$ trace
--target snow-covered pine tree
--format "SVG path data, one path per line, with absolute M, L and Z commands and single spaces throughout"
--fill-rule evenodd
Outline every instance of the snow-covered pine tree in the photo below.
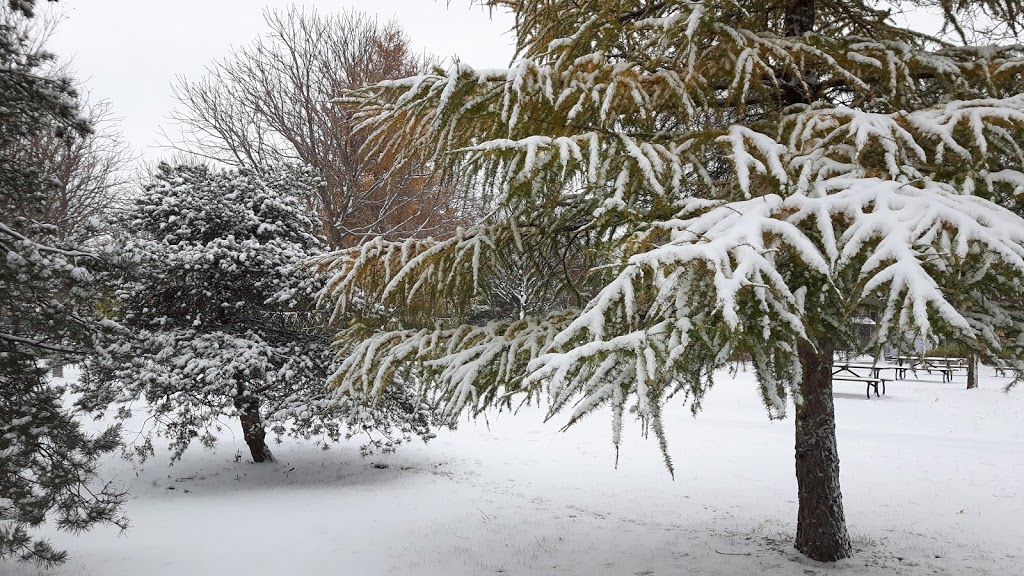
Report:
M 260 170 L 216 170 L 200 165 L 163 166 L 118 223 L 127 238 L 117 257 L 121 265 L 104 276 L 112 296 L 108 338 L 90 361 L 80 388 L 82 405 L 92 410 L 110 405 L 126 407 L 143 398 L 157 426 L 149 427 L 138 452 L 151 454 L 153 433 L 169 436 L 174 457 L 178 458 L 195 438 L 210 446 L 221 417 L 237 417 L 254 462 L 274 460 L 265 438 L 268 424 L 279 434 L 338 440 L 342 434 L 366 433 L 372 436 L 365 449 L 389 450 L 413 434 L 430 438 L 430 412 L 408 388 L 397 386 L 375 411 L 352 399 L 332 401 L 325 388 L 332 356 L 320 313 L 312 305 L 317 286 L 305 260 L 321 252 L 323 240 L 314 234 L 315 224 L 304 214 L 300 201 L 317 183 L 305 172 L 286 168 Z
M 24 16 L 10 12 L 0 15 L 0 562 L 9 557 L 46 564 L 60 563 L 67 555 L 45 540 L 34 537 L 30 531 L 48 520 L 61 529 L 77 533 L 101 522 L 127 527 L 121 508 L 125 494 L 114 485 L 97 485 L 97 459 L 119 447 L 119 429 L 113 426 L 96 435 L 86 433 L 77 417 L 64 407 L 64 389 L 48 381 L 46 365 L 55 354 L 73 361 L 89 349 L 96 326 L 91 314 L 96 292 L 90 271 L 98 258 L 89 250 L 60 241 L 54 226 L 42 223 L 47 199 L 61 184 L 54 175 L 26 162 L 21 149 L 28 140 L 53 134 L 67 139 L 69 146 L 91 129 L 79 116 L 79 107 L 70 79 L 49 76 L 45 70 L 52 56 L 31 49 L 33 42 L 8 23 Z M 0 12 L 11 10 L 6 3 Z
M 831 375 L 834 349 L 853 341 L 851 318 L 869 313 L 879 319 L 871 348 L 917 336 L 936 337 L 987 358 L 1001 356 L 1024 368 L 1024 220 L 1004 207 L 1024 192 L 1024 64 L 1021 44 L 993 44 L 1019 32 L 1020 1 L 908 2 L 903 6 L 940 7 L 952 40 L 942 41 L 897 25 L 888 3 L 865 0 L 702 0 L 494 0 L 484 3 L 513 10 L 519 60 L 509 70 L 475 70 L 458 62 L 447 72 L 384 83 L 345 96 L 341 103 L 356 107 L 379 152 L 411 145 L 433 152 L 438 165 L 491 186 L 498 207 L 491 218 L 440 241 L 372 242 L 324 261 L 337 314 L 363 316 L 339 336 L 342 363 L 332 380 L 341 394 L 379 394 L 397 366 L 409 366 L 441 396 L 448 416 L 510 402 L 520 394 L 548 394 L 552 414 L 567 411 L 569 425 L 599 407 L 611 405 L 616 446 L 628 409 L 658 438 L 671 470 L 661 418 L 663 405 L 673 397 L 697 410 L 717 371 L 735 357 L 750 356 L 770 418 L 781 418 L 794 405 L 799 506 L 795 546 L 815 560 L 833 561 L 852 554 L 840 493 Z M 466 313 L 488 284 L 498 253 L 530 254 L 536 246 L 569 247 L 588 267 L 548 271 L 583 304 L 474 326 Z M 364 299 L 381 304 L 369 310 L 351 305 Z

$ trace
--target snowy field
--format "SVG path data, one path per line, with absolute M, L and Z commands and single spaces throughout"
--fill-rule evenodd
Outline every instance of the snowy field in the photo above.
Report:
M 106 462 L 104 474 L 123 482 L 132 495 L 126 509 L 134 525 L 125 535 L 102 527 L 82 536 L 52 535 L 72 556 L 64 567 L 47 573 L 24 565 L 0 564 L 2 575 L 149 576 L 212 575 L 488 575 L 492 574 L 665 575 L 1024 575 L 1024 389 L 1002 394 L 1004 380 L 983 367 L 981 389 L 967 392 L 961 375 L 951 383 L 922 374 L 927 380 L 890 383 L 887 397 L 867 400 L 859 383 L 837 383 L 836 400 L 845 509 L 856 550 L 855 558 L 827 566 L 800 558 L 791 545 L 796 516 L 792 419 L 771 423 L 759 403 L 752 374 L 722 375 L 696 420 L 684 409 L 675 408 L 668 432 L 677 473 L 674 482 L 663 467 L 655 442 L 639 439 L 637 426 L 631 426 L 616 470 L 610 439 L 611 419 L 598 414 L 563 434 L 557 422 L 544 424 L 537 408 L 465 424 L 427 444 L 412 444 L 394 455 L 359 458 L 356 440 L 324 453 L 304 443 L 288 442 L 275 448 L 279 465 L 252 465 L 239 434 L 227 434 L 214 452 L 196 448 L 171 468 L 163 451 L 142 466 L 115 459 Z

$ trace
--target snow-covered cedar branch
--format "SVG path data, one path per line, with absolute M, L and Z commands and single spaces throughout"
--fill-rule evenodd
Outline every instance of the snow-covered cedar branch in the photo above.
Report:
M 449 325 L 488 302 L 493 306 L 495 301 L 512 303 L 521 316 L 543 312 L 554 301 L 563 301 L 569 292 L 579 296 L 574 285 L 585 271 L 581 269 L 582 238 L 591 235 L 573 221 L 572 214 L 563 214 L 529 220 L 504 219 L 494 224 L 484 223 L 456 230 L 446 239 L 408 239 L 404 241 L 371 240 L 356 248 L 329 253 L 315 259 L 314 263 L 326 280 L 319 296 L 321 302 L 333 307 L 332 322 L 338 322 L 347 315 L 358 315 L 365 321 L 373 318 L 386 324 L 400 317 L 403 321 L 429 325 Z
M 399 242 L 377 238 L 364 243 L 357 249 L 329 253 L 314 261 L 327 280 L 320 294 L 321 302 L 330 299 L 335 303 L 332 322 L 336 322 L 354 306 L 367 302 L 388 306 L 412 306 L 414 302 L 436 301 L 437 291 L 443 288 L 449 296 L 448 303 L 454 306 L 471 298 L 478 288 L 482 267 L 493 260 L 491 253 L 494 249 L 491 227 L 480 226 L 467 229 L 459 229 L 449 238 L 444 240 L 424 239 L 411 239 Z
M 384 82 L 342 97 L 337 102 L 358 107 L 358 117 L 382 155 L 407 146 L 434 151 L 435 161 L 464 163 L 466 156 L 448 154 L 459 149 L 479 153 L 519 149 L 518 161 L 505 163 L 503 181 L 524 180 L 557 164 L 586 174 L 592 182 L 613 181 L 625 164 L 627 173 L 645 176 L 643 183 L 654 192 L 679 189 L 680 169 L 694 160 L 681 153 L 711 125 L 722 121 L 709 115 L 709 108 L 732 106 L 739 113 L 733 120 L 760 116 L 791 77 L 804 78 L 803 70 L 814 70 L 818 84 L 799 86 L 802 92 L 827 92 L 832 100 L 889 112 L 931 106 L 954 92 L 962 98 L 1015 95 L 1024 66 L 1021 45 L 923 51 L 907 40 L 817 36 L 788 38 L 728 25 L 718 12 L 703 2 L 670 2 L 662 18 L 648 18 L 624 24 L 607 15 L 596 14 L 573 35 L 552 41 L 546 50 L 531 53 L 508 70 L 477 70 L 457 62 L 445 73 Z M 604 49 L 580 54 L 580 45 L 607 29 L 636 39 L 627 59 Z M 621 149 L 604 150 L 597 140 L 603 137 L 610 142 L 622 140 Z M 544 106 L 544 115 L 524 113 Z
M 521 385 L 528 365 L 550 347 L 551 341 L 579 312 L 570 310 L 543 317 L 530 317 L 508 322 L 497 321 L 478 326 L 465 325 L 454 328 L 433 328 L 375 331 L 362 324 L 356 324 L 340 333 L 335 343 L 341 363 L 329 380 L 341 393 L 364 395 L 369 398 L 378 398 L 396 375 L 411 369 L 412 376 L 429 382 L 437 389 L 437 398 L 443 399 L 442 418 L 452 422 L 467 408 L 475 414 L 491 406 L 511 407 L 512 395 L 518 392 L 533 393 Z

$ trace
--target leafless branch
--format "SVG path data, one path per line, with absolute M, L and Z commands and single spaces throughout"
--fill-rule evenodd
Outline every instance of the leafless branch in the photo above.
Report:
M 353 10 L 330 16 L 293 6 L 283 11 L 269 11 L 264 15 L 270 31 L 248 46 L 235 50 L 228 58 L 212 63 L 199 81 L 179 77 L 173 90 L 180 105 L 172 114 L 181 132 L 167 143 L 169 148 L 235 166 L 246 165 L 258 168 L 281 163 L 301 163 L 317 170 L 326 183 L 310 207 L 320 215 L 330 243 L 335 247 L 349 246 L 371 236 L 403 237 L 436 234 L 451 225 L 450 190 L 430 175 L 430 171 L 412 151 L 401 157 L 368 157 L 361 149 L 363 139 L 356 134 L 349 112 L 330 103 L 343 91 L 379 81 L 413 75 L 426 69 L 433 60 L 412 53 L 408 38 L 395 22 L 381 23 Z

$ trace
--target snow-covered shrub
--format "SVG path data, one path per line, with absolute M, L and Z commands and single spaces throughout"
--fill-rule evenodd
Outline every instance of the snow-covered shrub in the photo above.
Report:
M 369 448 L 388 449 L 413 435 L 430 437 L 429 413 L 409 387 L 399 386 L 373 410 L 358 408 L 352 401 L 333 402 L 324 391 L 331 364 L 330 340 L 312 297 L 317 289 L 306 260 L 322 251 L 322 240 L 313 232 L 317 228 L 304 212 L 301 203 L 315 185 L 314 179 L 295 169 L 251 170 L 216 170 L 203 166 L 160 166 L 152 181 L 119 223 L 126 237 L 114 267 L 103 276 L 111 292 L 109 328 L 97 354 L 90 361 L 81 388 L 83 405 L 92 409 L 113 404 L 121 407 L 124 418 L 135 401 L 143 398 L 154 422 L 137 448 L 143 454 L 152 452 L 152 434 L 163 432 L 169 439 L 176 458 L 196 439 L 211 446 L 223 417 L 237 417 L 255 462 L 274 459 L 265 441 L 267 423 L 279 434 L 337 440 L 344 435 L 369 433 Z

